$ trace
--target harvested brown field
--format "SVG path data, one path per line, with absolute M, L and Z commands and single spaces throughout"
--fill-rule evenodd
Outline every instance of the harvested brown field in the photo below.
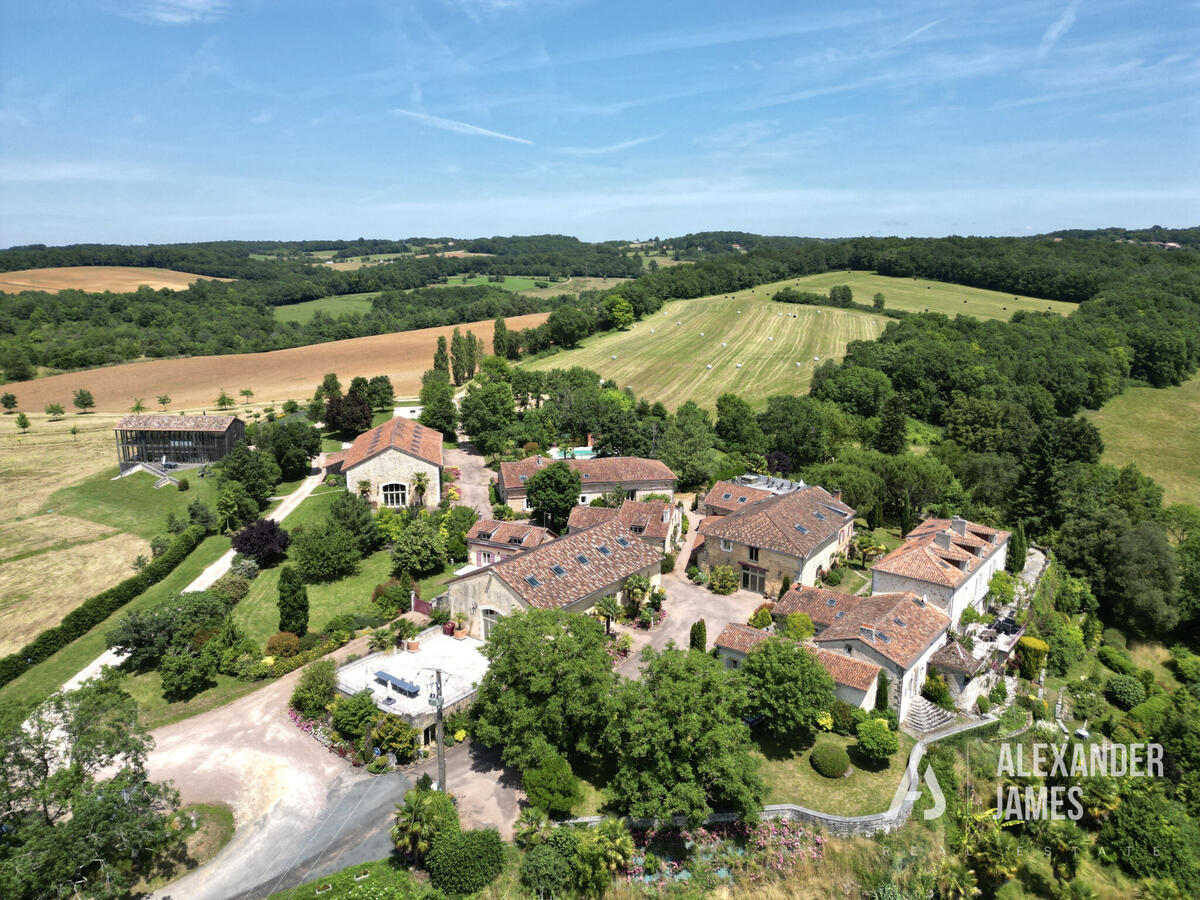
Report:
M 4 386 L 17 396 L 20 409 L 28 412 L 42 410 L 47 403 L 60 403 L 70 410 L 74 390 L 85 387 L 93 393 L 97 412 L 116 414 L 128 410 L 139 396 L 153 410 L 156 396 L 167 393 L 172 399 L 168 412 L 214 410 L 215 400 L 222 389 L 237 399 L 240 389 L 253 389 L 256 404 L 309 397 L 326 372 L 336 372 L 344 385 L 354 376 L 390 375 L 398 398 L 414 397 L 419 393 L 421 373 L 430 367 L 438 336 L 450 337 L 454 325 L 434 328 L 352 339 L 264 353 L 144 361 L 53 376 Z M 537 326 L 549 316 L 546 312 L 508 318 L 510 330 Z M 490 347 L 493 323 L 489 320 L 456 326 L 476 333 Z M 64 433 L 72 423 L 80 424 L 93 416 L 68 415 Z
M 185 289 L 193 282 L 200 279 L 230 281 L 234 279 L 205 276 L 159 268 L 103 266 L 77 266 L 23 270 L 0 273 L 0 292 L 15 293 L 30 290 L 53 292 L 70 289 L 94 292 L 133 292 L 143 285 L 156 289 L 167 288 L 177 290 Z
M 83 519 L 50 513 L 18 521 L 0 522 L 0 564 L 53 550 L 59 550 L 111 536 L 117 533 L 116 529 Z

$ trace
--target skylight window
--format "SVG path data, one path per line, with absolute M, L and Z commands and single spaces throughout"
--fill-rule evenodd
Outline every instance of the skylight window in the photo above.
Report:
M 525 576 L 525 581 L 532 587 L 538 587 L 542 585 L 542 583 L 537 577 L 532 575 L 527 575 L 529 576 Z
M 738 498 L 738 503 L 743 503 L 747 502 L 747 497 L 743 496 Z
M 893 621 L 895 624 L 902 628 L 906 628 L 906 623 L 902 619 L 898 618 L 894 618 Z
M 520 474 L 519 479 L 521 482 L 525 482 L 529 479 L 527 475 L 521 475 Z
M 813 514 L 817 519 L 824 520 L 825 516 L 821 513 L 814 510 Z
M 601 555 L 606 557 L 610 555 L 611 552 L 608 547 L 604 545 L 601 545 L 596 547 L 597 552 Z
M 876 636 L 881 642 L 886 643 L 890 643 L 890 637 L 885 633 L 876 630 Z
M 837 602 L 837 598 L 829 598 L 826 602 L 827 607 L 831 607 L 836 606 Z
M 567 574 L 565 569 L 560 565 L 551 565 L 551 571 L 557 576 L 562 577 Z
M 835 619 L 840 619 L 844 617 L 845 615 L 845 611 L 838 611 L 835 615 Z
M 797 531 L 802 534 L 808 534 L 808 529 L 798 523 L 797 522 L 794 526 Z
M 617 537 L 617 543 L 621 546 L 627 548 L 631 546 L 628 540 L 623 537 Z
M 722 495 L 722 499 L 727 500 L 731 499 L 732 495 L 731 493 L 727 492 Z
M 583 554 L 580 554 L 575 557 L 577 561 L 582 565 L 586 565 L 590 562 L 587 556 Z
M 590 473 L 582 473 L 582 477 L 586 479 L 590 478 Z

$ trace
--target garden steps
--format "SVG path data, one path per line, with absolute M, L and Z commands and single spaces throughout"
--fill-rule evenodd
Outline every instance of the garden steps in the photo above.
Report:
M 910 706 L 905 722 L 911 731 L 921 734 L 927 734 L 944 727 L 954 719 L 954 715 L 929 701 L 923 697 L 916 697 Z

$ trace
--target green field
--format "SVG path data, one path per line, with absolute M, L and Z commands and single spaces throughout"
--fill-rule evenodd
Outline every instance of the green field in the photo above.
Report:
M 446 284 L 430 285 L 434 287 L 457 286 L 485 286 L 490 285 L 514 292 L 529 291 L 538 289 L 534 281 L 545 281 L 545 278 L 536 278 L 532 276 L 505 276 L 504 282 L 489 282 L 487 275 L 455 275 L 448 277 Z M 548 282 L 552 287 L 554 283 Z
M 213 477 L 199 478 L 196 470 L 184 470 L 175 477 L 188 479 L 189 490 L 180 492 L 174 484 L 154 489 L 155 477 L 145 472 L 136 472 L 118 480 L 113 480 L 119 470 L 116 465 L 99 473 L 53 493 L 46 504 L 46 512 L 77 517 L 115 528 L 147 539 L 164 533 L 167 514 L 173 512 L 179 517 L 186 518 L 188 505 L 198 498 L 211 507 L 215 505 L 217 479 Z
M 912 312 L 937 312 L 952 316 L 962 314 L 982 319 L 1008 319 L 1016 310 L 1053 311 L 1065 315 L 1073 311 L 1078 304 L 1027 297 L 1020 297 L 988 290 L 914 278 L 897 278 L 859 271 L 837 271 L 794 279 L 765 287 L 771 294 L 785 284 L 804 290 L 825 294 L 834 285 L 849 285 L 857 303 L 871 303 L 876 292 L 885 294 L 885 307 Z
M 1110 401 L 1098 412 L 1087 414 L 1099 429 L 1105 446 L 1103 461 L 1120 466 L 1133 462 L 1144 473 L 1154 478 L 1165 490 L 1164 503 L 1185 502 L 1200 505 L 1200 376 L 1196 376 L 1180 386 L 1161 389 L 1142 387 L 1132 388 Z
M 360 293 L 326 297 L 284 306 L 277 306 L 274 311 L 276 319 L 280 321 L 292 321 L 307 325 L 317 311 L 333 317 L 349 313 L 365 314 L 372 309 L 371 299 L 380 292 Z
M 731 390 L 759 408 L 772 393 L 805 393 L 819 359 L 840 358 L 850 340 L 871 339 L 882 332 L 889 319 L 861 312 L 771 302 L 765 299 L 780 286 L 772 285 L 727 296 L 671 302 L 627 332 L 601 334 L 589 339 L 579 348 L 525 363 L 536 370 L 583 366 L 617 382 L 623 388 L 629 384 L 640 397 L 664 403 L 670 410 L 690 399 L 711 410 L 720 394 Z

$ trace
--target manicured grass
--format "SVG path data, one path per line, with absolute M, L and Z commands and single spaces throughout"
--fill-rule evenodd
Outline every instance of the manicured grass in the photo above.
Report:
M 182 563 L 168 576 L 77 640 L 0 689 L 0 698 L 28 702 L 37 702 L 55 691 L 105 651 L 105 633 L 114 627 L 127 612 L 152 606 L 172 593 L 180 592 L 208 566 L 230 548 L 229 537 L 213 536 L 208 538 Z
M 1086 414 L 1100 431 L 1105 448 L 1102 461 L 1119 466 L 1134 462 L 1142 472 L 1154 478 L 1164 489 L 1164 503 L 1200 501 L 1200 374 L 1178 387 L 1159 389 L 1144 387 L 1132 388 L 1108 402 L 1100 411 Z
M 326 297 L 304 302 L 275 307 L 274 312 L 276 319 L 280 321 L 291 321 L 306 325 L 318 311 L 335 318 L 340 315 L 350 313 L 365 314 L 372 309 L 371 299 L 381 292 L 366 292 L 362 293 Z
M 166 516 L 172 512 L 186 519 L 188 505 L 198 498 L 214 507 L 217 490 L 215 477 L 199 478 L 196 470 L 186 470 L 176 477 L 188 478 L 189 490 L 181 491 L 171 484 L 157 489 L 152 486 L 156 479 L 150 473 L 138 472 L 116 480 L 112 480 L 119 470 L 113 466 L 53 493 L 47 502 L 46 512 L 77 517 L 112 527 L 147 539 L 163 533 Z
M 122 686 L 137 701 L 141 721 L 149 730 L 161 727 L 222 706 L 263 686 L 264 682 L 242 681 L 230 676 L 219 674 L 214 675 L 215 686 L 209 688 L 190 699 L 181 701 L 170 701 L 163 696 L 161 679 L 157 670 L 126 677 Z
M 434 287 L 451 286 L 492 286 L 514 292 L 538 289 L 534 281 L 545 281 L 545 278 L 536 278 L 532 276 L 505 276 L 504 282 L 490 282 L 487 275 L 473 275 L 469 276 L 450 276 L 444 285 L 433 285 Z M 548 282 L 552 287 L 555 282 Z
M 333 886 L 331 891 L 320 894 L 321 900 L 337 900 L 348 895 L 359 884 L 375 887 L 390 887 L 394 889 L 411 883 L 416 880 L 406 871 L 402 861 L 393 855 L 384 859 L 352 866 L 331 875 L 323 876 L 301 886 L 272 894 L 267 900 L 316 900 L 318 888 L 328 885 Z M 370 873 L 362 882 L 356 882 L 354 878 L 364 872 Z M 378 896 L 391 896 L 384 892 Z
M 799 290 L 826 294 L 831 286 L 846 285 L 851 287 L 856 302 L 871 304 L 875 293 L 884 293 L 886 308 L 917 312 L 929 311 L 953 316 L 961 314 L 981 319 L 1009 319 L 1016 310 L 1051 311 L 1066 315 L 1077 308 L 1077 304 L 1028 297 L 922 279 L 889 277 L 861 271 L 837 271 L 808 276 L 786 282 Z
M 808 762 L 812 747 L 803 743 L 760 738 L 754 755 L 762 760 L 760 771 L 769 788 L 767 803 L 794 803 L 810 808 L 841 815 L 865 815 L 884 811 L 889 807 L 915 741 L 902 732 L 898 734 L 899 749 L 886 768 L 874 769 L 857 754 L 855 738 L 829 734 L 821 735 L 817 740 L 839 742 L 848 749 L 853 772 L 848 778 L 829 779 L 817 773 Z
M 773 393 L 805 393 L 818 360 L 841 357 L 849 340 L 871 339 L 882 332 L 889 319 L 862 312 L 770 302 L 771 285 L 726 296 L 670 302 L 660 312 L 637 323 L 630 331 L 605 333 L 585 340 L 580 348 L 523 363 L 536 370 L 583 366 L 634 390 L 648 401 L 662 401 L 670 410 L 689 399 L 713 411 L 718 395 L 732 390 L 759 409 Z

